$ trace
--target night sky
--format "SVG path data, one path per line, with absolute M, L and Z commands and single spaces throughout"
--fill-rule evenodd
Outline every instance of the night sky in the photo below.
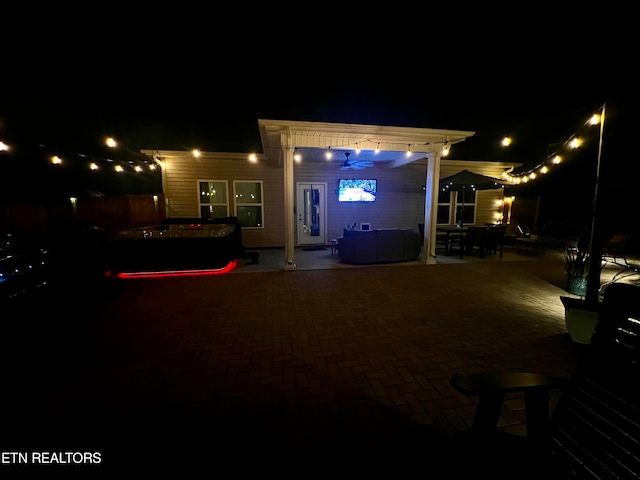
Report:
M 257 119 L 271 119 L 372 124 L 476 131 L 476 136 L 453 148 L 450 159 L 514 161 L 531 168 L 543 160 L 606 102 L 607 114 L 601 172 L 611 189 L 624 193 L 633 191 L 631 180 L 637 168 L 628 134 L 635 126 L 631 117 L 632 65 L 619 60 L 629 44 L 617 37 L 591 41 L 592 25 L 557 38 L 535 28 L 535 36 L 521 35 L 522 25 L 476 27 L 473 18 L 448 24 L 448 30 L 416 29 L 382 35 L 363 35 L 363 30 L 352 30 L 306 41 L 261 31 L 270 41 L 263 46 L 259 41 L 219 43 L 205 31 L 175 40 L 179 36 L 128 39 L 108 37 L 94 49 L 98 62 L 78 51 L 75 55 L 39 55 L 40 62 L 0 75 L 0 140 L 18 147 L 1 156 L 7 168 L 0 181 L 3 199 L 25 195 L 54 195 L 63 191 L 84 189 L 109 194 L 159 191 L 158 175 L 87 175 L 86 166 L 91 159 L 141 162 L 140 149 L 199 149 L 209 151 L 251 152 L 261 150 Z M 518 195 L 559 195 L 582 202 L 594 192 L 596 154 L 593 137 L 588 149 L 543 181 L 519 189 Z M 53 151 L 68 159 L 65 169 L 53 170 L 46 160 Z M 108 134 L 120 142 L 115 152 L 102 144 Z M 509 149 L 503 149 L 498 142 L 508 133 L 515 141 Z

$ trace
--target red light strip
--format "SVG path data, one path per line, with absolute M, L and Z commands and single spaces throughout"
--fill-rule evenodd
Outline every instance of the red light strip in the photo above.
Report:
M 160 271 L 148 272 L 122 272 L 115 275 L 116 278 L 160 278 L 169 277 L 192 276 L 203 276 L 228 273 L 237 266 L 237 260 L 232 260 L 227 266 L 216 269 L 181 270 Z

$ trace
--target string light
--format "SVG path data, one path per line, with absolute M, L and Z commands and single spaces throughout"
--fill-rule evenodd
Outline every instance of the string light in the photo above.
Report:
M 450 152 L 449 145 L 448 147 L 448 142 L 445 142 L 444 146 L 442 150 L 442 156 L 448 156 Z
M 503 175 L 504 178 L 516 184 L 523 182 L 527 182 L 536 178 L 538 173 L 545 174 L 549 172 L 549 166 L 555 166 L 561 163 L 563 158 L 559 153 L 555 152 L 549 156 L 545 160 L 535 167 L 527 171 L 515 174 L 513 173 Z M 584 142 L 582 138 L 578 137 L 577 134 L 572 134 L 563 144 L 564 147 L 574 150 L 582 146 Z M 598 125 L 601 120 L 601 114 L 594 114 L 583 124 L 589 126 Z
M 544 175 L 550 172 L 550 168 L 559 164 L 563 161 L 560 150 L 552 154 L 535 167 L 529 170 L 518 173 L 504 173 L 502 177 L 514 183 L 526 182 L 536 179 L 540 174 Z M 360 139 L 349 146 L 353 148 L 354 143 L 356 154 L 362 151 L 361 145 L 376 145 L 374 151 L 377 155 L 380 151 L 381 142 L 374 139 Z M 583 145 L 584 139 L 573 134 L 562 146 L 567 148 L 576 149 Z M 157 169 L 157 165 L 153 163 L 148 166 L 146 161 L 142 165 L 137 163 L 131 167 L 134 172 L 140 173 L 145 171 L 144 164 L 148 167 L 149 172 Z M 49 157 L 52 164 L 61 165 L 68 162 L 70 154 L 64 154 L 64 161 L 60 155 L 53 155 Z M 598 125 L 601 121 L 601 113 L 596 113 L 589 117 L 585 125 Z M 108 137 L 104 141 L 109 148 L 115 148 L 119 143 L 112 137 Z M 451 153 L 448 140 L 442 148 L 441 155 L 446 156 Z M 504 147 L 509 146 L 513 143 L 511 137 L 505 136 L 501 142 Z M 91 161 L 88 167 L 92 170 L 99 170 L 99 162 Z M 10 146 L 0 140 L 0 152 L 9 150 Z M 294 154 L 294 160 L 299 163 L 302 159 L 300 153 L 295 149 Z M 327 159 L 334 158 L 330 145 L 325 153 Z M 199 149 L 193 149 L 191 152 L 194 157 L 199 157 L 201 154 Z M 407 144 L 406 157 L 412 156 L 411 145 Z M 125 171 L 122 165 L 117 165 L 113 168 L 120 173 Z M 96 157 L 90 158 L 86 155 L 75 153 L 76 156 L 87 158 L 91 160 Z M 249 159 L 253 162 L 257 161 L 257 157 L 253 153 Z M 110 159 L 98 158 L 98 160 L 117 163 Z M 394 149 L 393 146 L 387 145 L 386 149 Z M 45 148 L 50 148 L 43 145 L 38 146 Z M 348 145 L 340 145 L 340 149 Z

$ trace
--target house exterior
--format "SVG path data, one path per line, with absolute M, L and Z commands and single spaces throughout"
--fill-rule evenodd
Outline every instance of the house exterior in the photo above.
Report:
M 242 224 L 243 244 L 250 248 L 285 247 L 285 270 L 295 270 L 295 247 L 314 244 L 327 245 L 347 228 L 418 228 L 418 224 L 424 224 L 425 264 L 435 263 L 435 230 L 438 224 L 452 224 L 458 201 L 454 192 L 443 197 L 438 188 L 439 179 L 466 169 L 482 174 L 498 178 L 518 165 L 513 163 L 456 161 L 443 158 L 448 148 L 472 136 L 475 132 L 403 127 L 269 120 L 258 120 L 263 152 L 254 154 L 204 152 L 149 150 L 142 151 L 161 166 L 165 210 L 168 217 L 212 217 L 237 216 Z M 473 209 L 474 224 L 503 221 L 503 189 L 477 191 L 473 197 L 465 199 L 465 210 Z M 340 179 L 361 180 L 376 184 L 375 201 L 340 201 L 339 192 Z

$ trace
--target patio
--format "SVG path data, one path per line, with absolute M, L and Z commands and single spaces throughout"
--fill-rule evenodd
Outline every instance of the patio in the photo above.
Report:
M 564 275 L 560 253 L 529 256 L 505 250 L 503 259 L 489 254 L 485 259 L 448 257 L 439 265 L 341 266 L 329 248 L 323 251 L 296 252 L 299 272 L 281 271 L 282 249 L 260 251 L 259 264 L 240 265 L 231 275 L 125 280 L 99 292 L 85 293 L 81 298 L 67 291 L 45 303 L 25 305 L 27 322 L 13 324 L 2 342 L 3 364 L 12 366 L 5 377 L 4 415 L 0 426 L 3 450 L 68 450 L 101 451 L 104 468 L 144 470 L 177 466 L 185 472 L 196 467 L 299 474 L 307 469 L 353 468 L 356 472 L 375 471 L 381 463 L 394 464 L 398 473 L 439 466 L 438 447 L 445 439 L 469 427 L 475 411 L 474 400 L 453 391 L 447 380 L 453 372 L 525 371 L 569 376 L 584 347 L 571 342 L 565 329 L 562 303 Z M 525 434 L 523 399 L 513 395 L 506 401 L 499 428 L 514 433 Z M 52 321 L 47 312 L 57 308 L 66 312 L 64 320 Z M 96 466 L 86 465 L 85 474 Z

